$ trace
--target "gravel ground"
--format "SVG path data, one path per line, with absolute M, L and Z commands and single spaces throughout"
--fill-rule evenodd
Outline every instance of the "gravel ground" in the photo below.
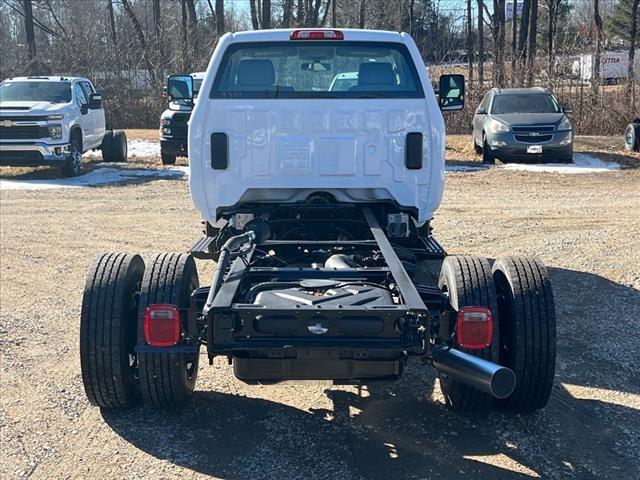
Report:
M 432 370 L 412 362 L 401 382 L 354 387 L 315 385 L 247 386 L 236 380 L 223 358 L 210 367 L 203 357 L 193 404 L 181 414 L 138 410 L 109 413 L 90 406 L 85 398 L 80 375 L 78 340 L 81 295 L 87 270 L 97 253 L 109 250 L 138 252 L 185 251 L 200 234 L 199 217 L 191 205 L 185 178 L 154 180 L 142 177 L 133 183 L 80 189 L 0 191 L 0 310 L 1 440 L 0 477 L 5 478 L 198 478 L 209 476 L 226 479 L 551 478 L 640 478 L 640 327 L 640 169 L 627 168 L 617 172 L 576 175 L 509 171 L 502 169 L 447 173 L 446 195 L 434 223 L 436 235 L 448 251 L 496 257 L 509 254 L 538 255 L 550 268 L 558 315 L 558 356 L 556 382 L 548 408 L 533 415 L 517 416 L 493 412 L 468 418 L 447 411 Z M 200 264 L 201 283 L 207 283 L 212 266 Z M 49 172 L 19 173 L 20 178 L 48 178 Z

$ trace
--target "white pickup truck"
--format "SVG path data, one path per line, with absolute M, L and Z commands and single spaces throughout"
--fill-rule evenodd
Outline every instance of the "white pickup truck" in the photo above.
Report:
M 80 343 L 82 376 L 88 400 L 104 408 L 128 408 L 141 401 L 153 407 L 185 407 L 195 387 L 201 346 L 212 364 L 215 357 L 226 357 L 240 381 L 262 384 L 304 380 L 355 383 L 398 380 L 412 357 L 437 369 L 446 404 L 457 411 L 471 411 L 495 403 L 516 413 L 530 412 L 545 406 L 552 388 L 555 362 L 555 316 L 552 290 L 545 267 L 534 258 L 506 257 L 495 260 L 463 255 L 448 256 L 431 233 L 430 221 L 441 200 L 444 184 L 444 111 L 464 108 L 464 78 L 460 75 L 442 75 L 437 100 L 418 48 L 408 34 L 359 30 L 302 29 L 243 32 L 222 36 L 211 59 L 189 125 L 190 193 L 205 222 L 205 235 L 185 254 L 163 252 L 145 264 L 140 255 L 109 252 L 97 258 L 88 276 L 82 304 Z M 209 286 L 200 286 L 194 258 L 217 260 Z M 174 94 L 193 92 L 193 78 L 184 76 Z M 351 86 L 332 88 L 332 81 L 345 77 L 353 81 Z
M 124 131 L 107 131 L 101 96 L 88 78 L 55 76 L 13 77 L 0 83 L 0 166 L 60 166 L 65 176 L 77 176 L 81 170 L 82 154 L 90 150 L 101 150 L 104 161 L 125 162 L 127 157 L 127 143 Z

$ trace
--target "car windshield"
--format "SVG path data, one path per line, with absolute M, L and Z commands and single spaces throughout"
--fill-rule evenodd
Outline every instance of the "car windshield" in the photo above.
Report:
M 46 82 L 42 81 L 5 81 L 0 86 L 0 101 L 4 102 L 9 101 L 41 101 L 55 103 L 67 103 L 71 101 L 71 83 L 67 81 Z
M 283 42 L 239 43 L 231 45 L 226 51 L 210 94 L 210 98 L 424 98 L 423 92 L 415 66 L 407 49 L 403 44 L 380 42 L 310 41 L 289 41 Z M 344 76 L 346 83 L 337 88 L 336 82 Z
M 508 95 L 496 95 L 493 101 L 491 109 L 491 114 L 538 113 L 560 113 L 560 107 L 551 95 L 531 94 L 514 95 L 510 94 Z

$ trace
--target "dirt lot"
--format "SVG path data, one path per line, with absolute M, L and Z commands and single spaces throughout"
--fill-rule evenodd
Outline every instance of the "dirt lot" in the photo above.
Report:
M 185 251 L 200 234 L 199 217 L 192 207 L 184 177 L 77 189 L 13 190 L 0 192 L 1 478 L 198 478 L 206 476 L 231 479 L 548 478 L 640 478 L 640 231 L 640 168 L 625 168 L 617 172 L 573 175 L 523 172 L 494 168 L 480 172 L 448 172 L 445 199 L 434 224 L 437 237 L 450 253 L 470 253 L 494 258 L 506 254 L 537 255 L 550 267 L 558 314 L 558 354 L 556 379 L 551 401 L 545 410 L 530 416 L 512 416 L 493 411 L 483 416 L 463 417 L 447 411 L 431 369 L 412 363 L 400 383 L 373 384 L 359 388 L 318 385 L 248 386 L 236 380 L 222 358 L 210 368 L 203 357 L 193 405 L 182 414 L 147 411 L 110 412 L 91 407 L 85 398 L 80 375 L 78 337 L 81 296 L 87 270 L 96 254 L 108 250 L 140 252 Z M 462 164 L 471 159 L 468 137 L 451 138 L 450 156 Z M 611 158 L 623 155 L 612 139 L 596 140 L 592 148 L 585 139 L 577 148 L 597 150 Z M 51 171 L 3 171 L 1 178 L 51 178 Z M 134 167 L 157 166 L 158 159 L 138 159 Z M 207 283 L 211 268 L 200 265 L 201 284 Z M 631 167 L 639 165 L 637 156 L 622 162 Z

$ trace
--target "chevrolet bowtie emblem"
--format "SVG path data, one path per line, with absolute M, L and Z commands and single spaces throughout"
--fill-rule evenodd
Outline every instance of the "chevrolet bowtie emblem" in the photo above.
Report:
M 537 132 L 530 132 L 530 136 L 538 136 L 541 135 Z
M 15 125 L 13 121 L 9 120 L 5 120 L 0 122 L 0 126 L 7 127 L 11 127 Z

